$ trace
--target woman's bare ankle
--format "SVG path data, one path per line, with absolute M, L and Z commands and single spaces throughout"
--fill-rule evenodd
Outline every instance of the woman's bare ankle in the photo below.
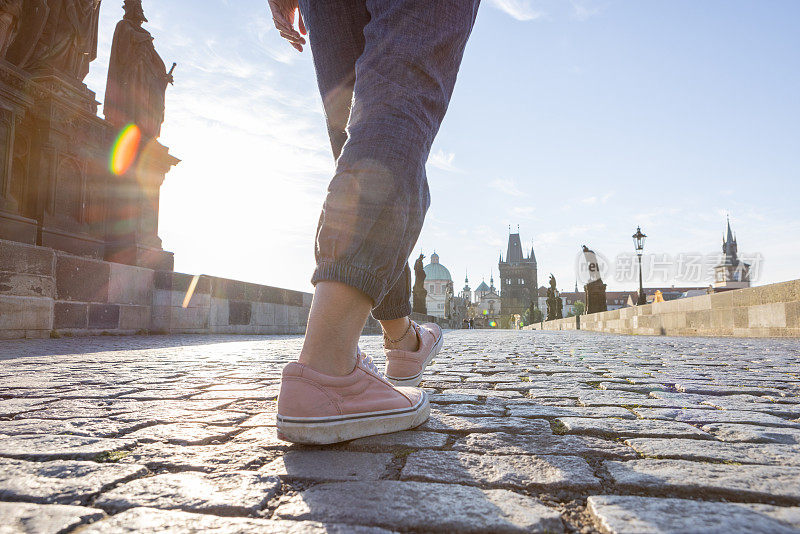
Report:
M 357 289 L 337 282 L 319 282 L 316 287 L 310 313 L 304 343 L 298 361 L 323 374 L 334 376 L 344 376 L 350 374 L 356 366 L 357 343 L 372 305 L 371 300 Z
M 380 321 L 384 334 L 384 345 L 387 350 L 400 350 L 412 352 L 419 350 L 419 340 L 416 330 L 412 327 L 410 317 L 406 317 L 393 320 Z

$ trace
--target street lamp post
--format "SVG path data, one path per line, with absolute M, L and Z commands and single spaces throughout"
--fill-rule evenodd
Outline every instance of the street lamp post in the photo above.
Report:
M 632 237 L 634 241 L 635 250 L 637 251 L 639 268 L 639 293 L 637 303 L 637 305 L 642 305 L 647 304 L 647 299 L 643 289 L 642 272 L 642 256 L 646 237 L 646 235 L 642 233 L 641 228 L 637 225 L 637 232 Z

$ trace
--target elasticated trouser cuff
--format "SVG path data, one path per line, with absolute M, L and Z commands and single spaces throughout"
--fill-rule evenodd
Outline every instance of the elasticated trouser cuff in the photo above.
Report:
M 315 285 L 319 282 L 324 281 L 330 281 L 339 282 L 355 288 L 366 294 L 375 303 L 383 294 L 385 284 L 365 269 L 344 262 L 321 260 L 318 263 L 312 278 L 312 284 Z
M 384 285 L 380 280 L 367 270 L 343 262 L 327 261 L 319 261 L 312 279 L 312 285 L 322 281 L 332 281 L 342 283 L 355 288 L 367 295 L 374 303 L 384 292 Z M 410 270 L 407 266 L 400 278 L 385 296 L 381 302 L 373 309 L 372 314 L 376 320 L 391 320 L 409 316 L 412 310 L 409 298 L 410 292 Z
M 372 314 L 375 319 L 381 321 L 399 319 L 410 315 L 412 310 L 410 301 L 411 289 L 411 274 L 410 269 L 407 264 L 403 273 L 379 304 L 373 309 Z

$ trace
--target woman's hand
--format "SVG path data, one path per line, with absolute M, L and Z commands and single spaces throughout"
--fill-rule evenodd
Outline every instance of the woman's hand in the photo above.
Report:
M 298 0 L 268 0 L 271 11 L 272 11 L 273 21 L 281 36 L 287 40 L 296 49 L 301 53 L 306 42 L 300 34 L 306 35 L 306 30 L 302 16 L 299 11 L 298 4 Z M 295 11 L 297 11 L 299 20 L 299 33 L 294 27 Z

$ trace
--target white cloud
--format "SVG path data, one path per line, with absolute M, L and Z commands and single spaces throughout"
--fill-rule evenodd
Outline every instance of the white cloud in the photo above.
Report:
M 445 152 L 440 149 L 438 151 L 430 155 L 427 163 L 433 167 L 448 172 L 461 172 L 454 164 L 455 154 L 451 152 Z
M 510 195 L 518 197 L 527 195 L 525 193 L 519 189 L 515 181 L 511 179 L 496 178 L 489 183 L 489 187 L 495 189 L 504 194 Z
M 571 1 L 575 18 L 579 20 L 585 20 L 598 14 L 606 7 L 590 1 Z
M 515 19 L 521 21 L 526 21 L 535 20 L 541 18 L 545 15 L 544 12 L 538 10 L 533 7 L 533 3 L 529 0 L 491 0 L 491 4 L 498 9 L 506 13 Z

